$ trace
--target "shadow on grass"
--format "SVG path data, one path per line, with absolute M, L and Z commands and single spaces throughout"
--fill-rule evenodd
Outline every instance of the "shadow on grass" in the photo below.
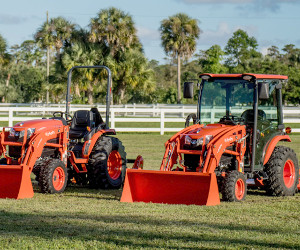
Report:
M 113 189 L 109 190 L 101 189 L 93 189 L 86 187 L 82 187 L 75 186 L 71 187 L 66 187 L 68 188 L 64 191 L 64 195 L 68 196 L 69 197 L 88 198 L 90 198 L 102 200 L 120 200 L 122 194 L 122 190 L 120 189 Z
M 247 195 L 260 196 L 270 197 L 271 196 L 267 195 L 266 191 L 261 189 L 248 189 L 247 191 Z
M 15 213 L 4 211 L 0 211 L 0 232 L 11 237 L 34 236 L 48 240 L 63 238 L 75 239 L 83 241 L 96 241 L 101 244 L 111 244 L 122 247 L 137 248 L 145 247 L 148 248 L 186 248 L 194 248 L 187 245 L 208 244 L 214 244 L 222 249 L 224 246 L 237 247 L 243 247 L 260 248 L 264 247 L 285 248 L 299 248 L 300 244 L 296 242 L 285 243 L 266 241 L 264 237 L 257 239 L 251 237 L 254 232 L 264 235 L 267 233 L 272 235 L 277 238 L 278 235 L 290 235 L 295 233 L 292 229 L 283 231 L 278 228 L 270 228 L 262 226 L 255 226 L 224 224 L 220 222 L 213 222 L 197 223 L 185 220 L 175 219 L 167 220 L 163 218 L 159 219 L 152 216 L 106 215 L 86 215 L 81 213 L 75 214 L 49 214 L 37 213 L 33 214 L 25 213 Z M 176 230 L 172 231 L 170 227 L 176 227 L 176 225 L 185 230 Z M 250 236 L 245 239 L 240 237 L 242 232 Z M 142 229 L 147 226 L 146 230 Z M 194 232 L 191 227 L 195 229 Z
M 92 189 L 87 186 L 71 185 L 67 187 L 63 193 L 63 195 L 70 197 L 83 198 L 88 198 L 104 200 L 120 200 L 122 194 L 122 190 L 120 189 L 112 189 L 108 190 L 102 189 Z M 37 184 L 33 185 L 34 193 L 41 193 L 39 188 Z M 48 194 L 46 195 L 50 195 L 52 194 Z

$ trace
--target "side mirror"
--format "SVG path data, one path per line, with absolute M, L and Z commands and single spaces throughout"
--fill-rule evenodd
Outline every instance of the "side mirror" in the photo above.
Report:
M 193 98 L 193 84 L 195 83 L 191 82 L 184 82 L 184 98 Z
M 265 82 L 259 82 L 258 85 L 258 98 L 262 100 L 266 100 L 269 99 L 269 84 Z

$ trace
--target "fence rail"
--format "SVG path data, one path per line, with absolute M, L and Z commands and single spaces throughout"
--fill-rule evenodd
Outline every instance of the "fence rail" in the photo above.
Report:
M 139 106 L 121 105 L 119 106 L 112 106 L 110 113 L 110 127 L 116 129 L 121 132 L 158 132 L 163 135 L 166 132 L 175 132 L 180 130 L 184 127 L 185 118 L 188 114 L 196 112 L 196 107 L 188 105 L 147 105 Z M 39 119 L 41 117 L 51 116 L 53 112 L 58 111 L 65 112 L 65 106 L 42 107 L 22 106 L 10 106 L 4 107 L 0 105 L 0 121 L 5 122 L 10 128 L 15 122 L 35 119 Z M 296 108 L 288 108 L 283 109 L 284 117 L 284 123 L 295 124 L 300 123 L 300 107 Z M 222 109 L 215 108 L 214 109 L 205 108 L 201 110 L 206 112 L 206 117 L 201 121 L 212 123 L 219 120 L 218 113 L 222 113 Z M 118 126 L 122 123 L 147 123 L 156 123 L 160 126 L 148 127 L 137 126 L 135 127 L 126 127 Z M 70 111 L 71 113 L 77 110 L 82 109 L 89 110 L 91 106 L 85 105 L 72 105 Z M 276 114 L 276 110 L 265 110 L 267 115 L 271 118 Z M 98 104 L 98 109 L 104 118 L 105 106 Z M 178 127 L 168 127 L 166 123 L 178 123 Z M 300 128 L 293 128 L 293 132 L 300 132 Z M 241 113 L 242 109 L 238 110 L 234 112 Z

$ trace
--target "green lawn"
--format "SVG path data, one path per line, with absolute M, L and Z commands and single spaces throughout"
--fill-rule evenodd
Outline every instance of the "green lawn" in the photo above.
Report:
M 59 248 L 70 249 L 108 249 L 123 248 L 127 249 L 156 248 L 169 248 L 194 249 L 198 248 L 211 249 L 268 249 L 272 248 L 283 249 L 300 249 L 300 194 L 290 197 L 268 197 L 261 191 L 251 191 L 244 202 L 240 203 L 221 202 L 221 205 L 212 207 L 196 206 L 135 203 L 120 203 L 121 190 L 106 191 L 83 188 L 69 187 L 62 195 L 43 195 L 36 190 L 34 198 L 21 200 L 0 199 L 0 243 L 1 249 L 55 249 Z M 122 140 L 128 154 L 128 158 L 135 158 L 139 153 L 145 157 L 145 169 L 159 169 L 164 150 L 163 144 L 172 135 L 140 134 L 130 134 L 124 133 L 117 136 Z M 298 146 L 300 142 L 300 134 L 291 135 L 293 142 L 288 145 L 296 150 L 299 159 L 300 157 L 300 150 Z

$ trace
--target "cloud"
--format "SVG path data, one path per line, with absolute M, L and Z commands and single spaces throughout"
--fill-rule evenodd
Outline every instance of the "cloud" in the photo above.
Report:
M 271 47 L 269 46 L 267 47 L 262 47 L 261 46 L 260 51 L 264 56 L 268 54 L 268 49 Z
M 265 55 L 267 51 L 267 49 L 271 47 L 272 46 L 276 46 L 281 50 L 283 49 L 285 45 L 290 44 L 294 44 L 297 48 L 300 44 L 300 39 L 298 40 L 290 40 L 288 41 L 284 39 L 280 39 L 276 38 L 278 39 L 266 40 L 262 40 L 258 41 L 259 45 L 259 49 L 261 53 Z
M 222 46 L 226 43 L 232 34 L 232 30 L 229 27 L 227 23 L 223 22 L 218 25 L 217 29 L 213 30 L 203 30 L 203 32 L 200 37 L 198 44 L 201 45 L 211 46 L 215 44 Z
M 283 4 L 299 4 L 300 0 L 175 0 L 178 1 L 183 2 L 187 4 L 208 4 L 212 5 L 217 4 L 227 4 L 236 5 L 237 8 L 242 10 L 247 9 L 249 10 L 249 8 L 259 12 L 261 12 L 265 10 L 276 11 L 280 9 L 280 5 Z
M 256 35 L 258 31 L 256 26 L 241 26 L 229 27 L 229 25 L 225 22 L 221 22 L 217 27 L 215 30 L 203 30 L 203 32 L 201 36 L 200 37 L 198 44 L 201 46 L 207 46 L 211 47 L 212 45 L 217 44 L 223 47 L 227 44 L 228 41 L 232 36 L 235 31 L 239 29 L 245 30 L 249 36 L 254 36 L 255 33 Z
M 158 40 L 160 40 L 160 34 L 158 30 L 146 28 L 147 27 L 138 26 L 137 29 L 137 34 L 140 39 L 141 39 L 144 44 L 148 44 L 148 45 L 153 43 L 154 42 Z
M 0 13 L 0 24 L 9 25 L 13 25 L 20 24 L 28 20 L 28 18 L 17 16 L 10 15 L 6 14 Z

